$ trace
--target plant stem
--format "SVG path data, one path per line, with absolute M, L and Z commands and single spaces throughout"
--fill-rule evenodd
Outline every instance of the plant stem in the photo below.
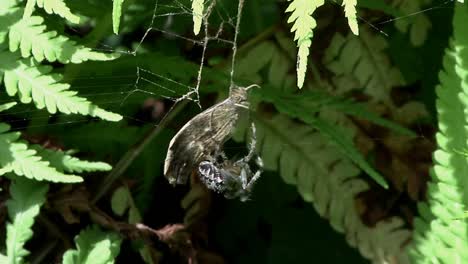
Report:
M 185 100 L 177 103 L 167 112 L 169 113 L 161 122 L 142 137 L 140 141 L 139 141 L 127 151 L 114 167 L 112 171 L 106 176 L 98 188 L 95 195 L 91 201 L 92 204 L 95 204 L 108 190 L 116 179 L 118 179 L 127 169 L 130 165 L 138 156 L 144 149 L 162 130 L 167 124 L 169 122 L 188 104 L 189 100 Z

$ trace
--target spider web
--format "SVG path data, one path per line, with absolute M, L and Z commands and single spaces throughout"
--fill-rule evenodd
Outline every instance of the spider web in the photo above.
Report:
M 212 0 L 205 3 L 205 12 L 202 22 L 201 38 L 189 37 L 173 28 L 174 20 L 186 18 L 191 21 L 193 15 L 191 7 L 177 0 L 172 1 L 173 4 L 162 4 L 159 0 L 155 0 L 148 26 L 131 50 L 123 50 L 107 43 L 99 43 L 99 47 L 92 50 L 121 53 L 123 57 L 135 57 L 144 53 L 145 45 L 151 34 L 157 33 L 162 34 L 165 38 L 182 41 L 201 48 L 201 53 L 198 59 L 198 68 L 195 74 L 196 78 L 193 82 L 180 82 L 169 74 L 148 69 L 135 62 L 135 69 L 133 74 L 120 74 L 90 75 L 69 74 L 65 75 L 64 82 L 74 82 L 70 89 L 79 91 L 79 95 L 87 98 L 99 106 L 122 114 L 121 108 L 136 102 L 142 104 L 140 96 L 162 98 L 172 102 L 172 106 L 165 112 L 159 123 L 149 120 L 141 119 L 131 115 L 123 115 L 125 119 L 142 124 L 157 125 L 165 119 L 177 105 L 184 101 L 193 102 L 202 108 L 200 101 L 200 87 L 203 81 L 209 44 L 213 42 L 232 46 L 231 61 L 228 86 L 234 84 L 236 57 L 241 17 L 244 4 L 244 0 L 240 0 L 235 14 L 230 14 L 221 1 Z M 22 106 L 20 110 L 0 113 L 0 118 L 18 115 L 27 117 L 12 118 L 4 120 L 13 126 L 13 131 L 23 131 L 27 129 L 40 128 L 55 126 L 64 126 L 73 124 L 90 122 L 90 118 L 76 115 L 50 114 L 43 110 L 38 110 L 32 105 Z M 443 1 L 435 1 L 432 6 L 414 13 L 378 22 L 371 22 L 358 16 L 359 20 L 368 25 L 374 30 L 386 37 L 390 35 L 382 29 L 384 25 L 398 20 L 407 19 L 429 12 L 445 8 L 456 0 L 445 0 Z M 234 36 L 232 40 L 223 38 L 223 33 L 228 29 L 233 30 Z M 103 87 L 111 86 L 115 87 L 114 91 L 98 92 L 93 92 Z M 213 30 L 211 20 L 214 16 L 222 22 Z M 340 6 L 336 0 L 330 2 Z M 52 119 L 56 119 L 54 123 L 47 122 Z M 86 85 L 80 85 L 82 79 Z M 141 95 L 134 100 L 135 95 Z M 96 82 L 91 86 L 89 82 Z M 8 100 L 0 103 L 12 102 Z

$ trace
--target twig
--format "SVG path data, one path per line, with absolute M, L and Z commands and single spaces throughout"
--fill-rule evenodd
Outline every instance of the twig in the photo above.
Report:
M 162 130 L 167 124 L 169 122 L 188 104 L 189 100 L 184 100 L 174 106 L 168 111 L 169 113 L 159 124 L 152 129 L 145 135 L 141 139 L 141 140 L 128 150 L 124 155 L 117 163 L 114 167 L 112 171 L 106 176 L 100 185 L 95 193 L 95 195 L 91 201 L 92 204 L 95 204 L 108 190 L 116 179 L 118 179 L 127 169 L 131 164 L 139 155 L 144 149 Z

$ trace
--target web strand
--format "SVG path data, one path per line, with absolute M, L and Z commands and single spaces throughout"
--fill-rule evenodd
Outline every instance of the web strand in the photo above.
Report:
M 202 50 L 199 60 L 197 71 L 193 74 L 196 80 L 189 82 L 181 82 L 167 74 L 154 71 L 136 64 L 134 74 L 114 74 L 90 76 L 82 76 L 78 75 L 61 80 L 68 83 L 83 81 L 88 84 L 73 84 L 70 89 L 79 91 L 79 95 L 87 98 L 92 102 L 103 108 L 117 112 L 122 112 L 122 108 L 132 102 L 132 97 L 137 94 L 142 94 L 148 97 L 162 98 L 174 102 L 163 118 L 169 114 L 177 103 L 186 100 L 194 102 L 201 108 L 199 91 L 203 81 L 203 73 L 207 59 L 208 44 L 212 41 L 220 42 L 232 45 L 232 56 L 230 74 L 230 85 L 233 86 L 235 82 L 235 70 L 241 21 L 244 5 L 244 0 L 239 0 L 236 14 L 229 14 L 222 1 L 218 0 L 208 1 L 206 11 L 203 17 L 203 38 L 192 37 L 184 32 L 175 32 L 173 25 L 173 21 L 180 18 L 192 18 L 191 8 L 176 0 L 169 5 L 161 4 L 159 0 L 155 0 L 153 5 L 146 12 L 150 21 L 142 35 L 128 51 L 117 49 L 110 45 L 103 43 L 93 50 L 117 53 L 134 57 L 142 53 L 152 32 L 158 32 L 169 38 L 199 46 Z M 23 105 L 17 111 L 11 110 L 0 114 L 2 121 L 11 122 L 15 125 L 27 121 L 46 121 L 53 117 L 59 118 L 60 122 L 26 126 L 15 126 L 12 131 L 22 131 L 28 128 L 55 126 L 63 126 L 92 122 L 98 119 L 86 116 L 58 114 L 50 114 L 43 110 L 36 109 L 32 104 L 28 106 Z M 379 22 L 370 22 L 359 16 L 357 18 L 367 24 L 376 31 L 388 37 L 390 35 L 379 28 L 383 25 L 397 21 L 411 18 L 429 12 L 443 8 L 455 0 L 445 0 L 423 10 L 402 16 L 389 19 Z M 147 125 L 158 126 L 154 122 L 142 120 L 129 115 L 123 115 L 126 120 L 137 121 Z M 233 39 L 226 39 L 222 36 L 226 27 L 235 29 Z M 212 28 L 209 22 L 211 16 L 217 16 L 221 21 L 218 27 Z M 107 92 L 99 92 L 100 88 L 106 88 L 110 85 L 117 90 Z M 6 99 L 0 99 L 0 104 L 15 101 L 16 97 Z M 14 115 L 28 115 L 22 118 Z M 1 89 L 0 94 L 4 95 L 5 91 Z M 176 91 L 183 90 L 182 95 Z M 214 32 L 209 32 L 210 27 Z M 339 4 L 334 0 L 333 0 L 334 4 Z M 46 20 L 51 18 L 44 16 Z

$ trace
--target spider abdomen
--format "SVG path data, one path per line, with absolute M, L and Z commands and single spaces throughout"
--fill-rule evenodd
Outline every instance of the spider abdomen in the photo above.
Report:
M 200 180 L 210 189 L 219 193 L 222 193 L 225 189 L 226 188 L 223 175 L 221 171 L 211 162 L 206 161 L 202 161 L 199 165 L 198 169 L 200 177 Z

